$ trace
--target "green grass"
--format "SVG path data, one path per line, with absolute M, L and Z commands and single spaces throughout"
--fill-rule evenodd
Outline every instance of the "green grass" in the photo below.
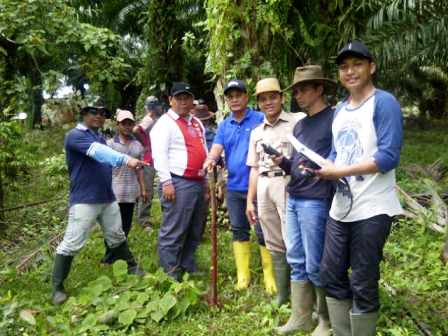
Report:
M 425 224 L 409 220 L 400 220 L 394 226 L 385 249 L 385 261 L 382 266 L 382 284 L 381 288 L 382 312 L 378 327 L 380 335 L 419 335 L 416 327 L 408 313 L 425 325 L 435 335 L 448 335 L 448 268 L 442 266 L 438 259 L 443 241 L 443 237 L 426 229 Z M 257 245 L 253 243 L 251 264 L 252 282 L 248 290 L 240 292 L 234 290 L 235 276 L 230 232 L 221 228 L 219 235 L 219 290 L 220 308 L 210 308 L 204 299 L 176 319 L 169 318 L 157 323 L 150 319 L 134 323 L 124 332 L 119 329 L 113 329 L 101 334 L 111 335 L 271 335 L 274 327 L 286 321 L 289 313 L 289 307 L 278 308 L 271 304 L 271 298 L 264 292 L 259 255 Z M 50 276 L 53 258 L 52 252 L 44 249 L 26 272 L 18 274 L 13 266 L 3 266 L 0 272 L 0 305 L 4 316 L 0 315 L 0 335 L 50 335 L 71 333 L 57 333 L 50 322 L 56 320 L 63 324 L 75 324 L 69 320 L 71 312 L 61 313 L 63 308 L 53 306 L 49 303 L 50 291 Z M 25 255 L 63 228 L 66 222 L 65 213 L 65 200 L 51 206 L 29 209 L 25 214 L 17 212 L 13 215 L 14 221 L 6 237 L 15 243 L 2 248 L 1 265 Z M 104 250 L 101 232 L 96 229 L 82 251 L 75 259 L 66 287 L 72 296 L 80 299 L 84 289 L 92 281 L 103 275 L 113 278 L 112 269 L 99 263 Z M 418 163 L 428 164 L 440 157 L 448 164 L 447 138 L 443 128 L 430 131 L 407 132 L 402 159 L 402 166 Z M 130 247 L 146 271 L 152 273 L 157 271 L 156 230 L 148 233 L 135 224 L 130 235 Z M 32 176 L 16 182 L 21 188 L 35 176 L 35 184 L 12 193 L 10 200 L 19 192 L 23 193 L 26 201 L 38 200 L 39 196 L 65 192 L 66 185 L 51 187 L 46 176 L 38 176 L 37 171 Z M 193 283 L 205 296 L 209 287 L 210 243 L 207 232 L 198 252 L 198 263 L 202 276 L 192 276 Z M 57 136 L 50 137 L 41 144 L 42 151 L 40 155 L 60 153 L 62 132 Z M 410 176 L 402 170 L 398 170 L 399 183 L 407 190 L 422 190 L 421 181 Z M 36 319 L 35 327 L 17 317 L 21 309 L 31 309 Z M 156 200 L 153 209 L 153 223 L 160 224 L 160 209 Z M 385 289 L 384 283 L 397 291 L 392 295 Z

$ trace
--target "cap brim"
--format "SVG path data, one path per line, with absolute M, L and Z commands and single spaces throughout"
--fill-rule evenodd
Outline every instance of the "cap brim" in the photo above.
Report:
M 242 92 L 247 93 L 247 90 L 245 88 L 237 87 L 230 87 L 224 90 L 224 95 L 227 95 L 229 91 L 230 92 L 232 90 L 234 90 Z
M 194 99 L 194 95 L 191 91 L 185 90 L 181 90 L 177 91 L 171 94 L 172 98 L 173 97 L 180 94 L 185 93 L 191 95 Z
M 354 56 L 358 58 L 368 59 L 369 61 L 373 61 L 373 57 L 368 55 L 363 54 L 363 53 L 351 50 L 346 50 L 338 55 L 336 58 L 336 63 L 337 65 L 341 64 L 344 59 L 350 56 Z

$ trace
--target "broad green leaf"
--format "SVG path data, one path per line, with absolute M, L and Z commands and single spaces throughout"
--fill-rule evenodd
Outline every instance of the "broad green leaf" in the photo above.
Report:
M 128 325 L 132 324 L 137 315 L 137 314 L 136 310 L 132 309 L 128 309 L 120 313 L 119 318 L 118 316 L 119 323 L 124 325 Z
M 159 302 L 159 306 L 162 311 L 164 315 L 166 315 L 172 307 L 176 304 L 177 300 L 172 294 L 168 293 L 164 295 L 164 296 Z
M 156 312 L 151 313 L 151 317 L 154 321 L 158 323 L 159 322 L 163 319 L 164 315 L 160 310 L 158 311 L 154 311 Z
M 116 278 L 120 278 L 124 277 L 127 273 L 127 264 L 126 262 L 122 260 L 117 260 L 113 265 L 113 274 Z

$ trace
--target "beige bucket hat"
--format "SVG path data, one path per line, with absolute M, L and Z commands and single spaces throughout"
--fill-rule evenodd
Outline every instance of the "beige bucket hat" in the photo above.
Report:
M 310 82 L 322 82 L 326 86 L 332 88 L 336 88 L 336 81 L 325 77 L 323 73 L 322 69 L 320 65 L 307 65 L 300 67 L 296 67 L 294 75 L 293 83 L 285 89 L 285 91 L 290 89 L 296 85 L 301 83 Z
M 269 92 L 277 92 L 281 93 L 282 91 L 279 82 L 277 78 L 266 78 L 258 81 L 256 85 L 255 96 L 257 96 L 262 93 Z

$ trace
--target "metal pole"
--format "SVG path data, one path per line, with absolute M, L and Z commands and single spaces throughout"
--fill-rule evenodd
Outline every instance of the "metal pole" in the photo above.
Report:
M 211 243 L 212 247 L 211 264 L 211 278 L 209 295 L 208 302 L 210 306 L 217 306 L 218 304 L 217 277 L 218 277 L 217 258 L 218 253 L 217 246 L 217 208 L 216 189 L 217 169 L 215 166 L 209 174 L 210 195 L 211 211 Z

